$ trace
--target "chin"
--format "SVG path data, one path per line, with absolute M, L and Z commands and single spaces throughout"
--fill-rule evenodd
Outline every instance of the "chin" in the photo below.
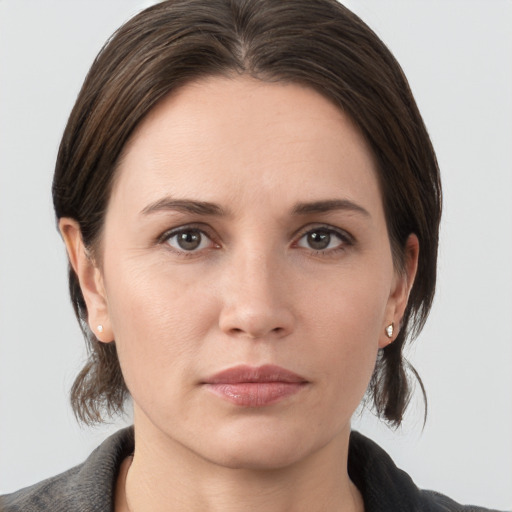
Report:
M 303 458 L 304 454 L 298 452 L 296 447 L 285 449 L 275 446 L 273 448 L 263 449 L 260 447 L 249 447 L 247 446 L 235 451 L 231 449 L 227 450 L 210 460 L 220 466 L 230 469 L 257 471 L 273 471 L 283 469 L 292 466 Z
M 283 428 L 277 429 L 267 427 L 254 427 L 235 432 L 230 429 L 218 432 L 214 439 L 212 437 L 203 451 L 203 457 L 223 467 L 234 469 L 242 469 L 258 471 L 267 471 L 283 469 L 299 462 L 321 449 L 328 441 L 311 437 L 311 431 L 305 432 L 298 429 L 287 429 Z

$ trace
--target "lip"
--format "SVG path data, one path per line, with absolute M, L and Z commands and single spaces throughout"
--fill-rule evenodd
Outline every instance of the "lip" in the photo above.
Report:
M 306 379 L 295 373 L 281 367 L 273 365 L 265 365 L 258 367 L 253 367 L 245 365 L 240 365 L 220 372 L 203 381 L 205 389 L 222 398 L 241 407 L 261 407 L 274 404 L 301 391 L 309 383 Z

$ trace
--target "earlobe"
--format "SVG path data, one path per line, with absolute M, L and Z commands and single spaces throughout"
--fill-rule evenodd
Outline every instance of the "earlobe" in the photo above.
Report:
M 410 234 L 406 242 L 404 250 L 404 266 L 401 272 L 396 273 L 393 285 L 386 310 L 386 315 L 382 331 L 382 335 L 379 340 L 379 348 L 383 348 L 393 342 L 396 338 L 399 332 L 401 325 L 401 321 L 405 312 L 411 290 L 413 286 L 418 266 L 419 250 L 419 242 L 416 234 Z
M 89 253 L 83 242 L 80 228 L 76 220 L 69 218 L 61 218 L 59 221 L 59 229 L 65 243 L 68 256 L 70 263 L 78 278 L 80 286 L 87 308 L 88 325 L 98 340 L 102 342 L 111 342 L 114 338 L 109 319 L 107 299 L 104 286 L 102 273 L 99 267 Z

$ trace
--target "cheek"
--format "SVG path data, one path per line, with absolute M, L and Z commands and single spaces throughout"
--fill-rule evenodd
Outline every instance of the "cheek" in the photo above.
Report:
M 355 349 L 364 349 L 364 346 L 377 346 L 381 329 L 387 309 L 391 286 L 392 274 L 392 264 L 385 268 L 381 265 L 377 266 L 366 265 L 359 269 L 351 268 L 338 272 L 333 272 L 329 279 L 323 279 L 323 286 L 312 288 L 305 294 L 306 300 L 304 308 L 311 319 L 317 318 L 321 336 L 325 336 L 327 343 L 339 343 Z
M 121 262 L 111 268 L 109 275 L 111 279 L 106 284 L 109 301 L 109 314 L 112 325 L 122 371 L 129 389 L 134 392 L 142 387 L 149 387 L 151 382 L 169 383 L 170 388 L 176 385 L 179 376 L 190 370 L 190 366 L 196 361 L 200 351 L 198 340 L 205 339 L 214 325 L 217 314 L 217 305 L 214 298 L 206 293 L 200 282 L 195 281 L 185 272 L 171 274 L 159 265 L 138 265 L 136 261 Z
M 351 302 L 344 307 L 340 303 L 338 308 L 331 304 L 330 311 L 324 309 L 322 314 L 315 315 L 315 320 L 319 323 L 319 327 L 314 337 L 317 348 L 314 356 L 323 360 L 323 364 L 316 366 L 325 368 L 339 384 L 350 386 L 355 384 L 360 380 L 365 388 L 366 375 L 371 375 L 376 359 L 380 331 L 381 317 L 368 307 L 365 315 L 361 308 L 356 307 L 354 297 Z M 364 301 L 365 310 L 368 302 Z
M 305 350 L 309 357 L 313 367 L 324 369 L 325 376 L 319 375 L 318 378 L 328 380 L 333 384 L 328 387 L 332 399 L 341 407 L 356 407 L 364 394 L 374 368 L 378 351 L 378 345 L 386 312 L 387 300 L 389 296 L 389 284 L 387 280 L 382 281 L 367 272 L 355 274 L 359 277 L 355 279 L 348 275 L 340 276 L 335 282 L 330 284 L 323 295 L 326 299 L 309 300 L 308 321 L 310 332 L 305 341 L 314 340 L 315 350 Z

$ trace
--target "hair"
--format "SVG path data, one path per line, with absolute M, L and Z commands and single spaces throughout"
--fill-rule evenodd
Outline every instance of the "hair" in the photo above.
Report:
M 441 214 L 441 188 L 437 160 L 426 129 L 402 69 L 385 45 L 361 19 L 335 0 L 169 0 L 157 4 L 139 13 L 119 29 L 104 46 L 93 63 L 68 120 L 58 154 L 52 190 L 56 218 L 70 217 L 78 222 L 85 247 L 93 254 L 99 243 L 117 165 L 127 142 L 140 122 L 162 98 L 191 81 L 210 76 L 249 76 L 264 81 L 294 83 L 310 87 L 329 99 L 353 120 L 369 144 L 374 154 L 395 267 L 403 272 L 406 241 L 412 232 L 418 237 L 420 246 L 418 269 L 397 339 L 379 353 L 367 393 L 378 415 L 394 426 L 399 426 L 411 395 L 412 383 L 408 369 L 416 377 L 425 396 L 421 379 L 403 356 L 404 344 L 421 330 L 431 307 L 435 289 L 439 222 Z M 114 342 L 106 344 L 98 341 L 88 326 L 88 313 L 76 273 L 69 267 L 69 286 L 71 299 L 88 347 L 88 360 L 74 382 L 71 392 L 71 401 L 76 417 L 86 423 L 101 422 L 102 415 L 120 413 L 129 394 L 123 378 Z

